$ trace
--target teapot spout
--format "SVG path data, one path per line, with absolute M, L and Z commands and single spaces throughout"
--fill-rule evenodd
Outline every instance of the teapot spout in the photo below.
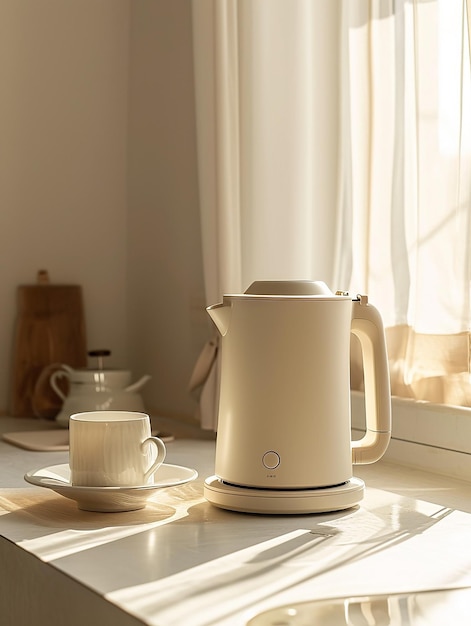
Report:
M 126 393 L 127 392 L 134 392 L 139 390 L 151 379 L 151 375 L 144 375 L 141 379 L 125 388 Z
M 231 314 L 232 308 L 230 300 L 224 296 L 223 303 L 217 304 L 207 307 L 207 311 L 218 330 L 222 336 L 225 336 L 228 330 Z

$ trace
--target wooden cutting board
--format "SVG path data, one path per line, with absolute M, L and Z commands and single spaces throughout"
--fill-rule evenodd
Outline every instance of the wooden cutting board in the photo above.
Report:
M 19 285 L 17 292 L 17 315 L 13 351 L 12 379 L 10 410 L 12 416 L 31 416 L 53 418 L 60 409 L 61 401 L 49 387 L 48 382 L 43 380 L 38 390 L 36 387 L 43 371 L 62 363 L 67 364 L 74 368 L 87 366 L 87 356 L 85 323 L 82 290 L 79 285 L 57 285 L 49 283 L 47 272 L 41 270 L 38 274 L 38 283 L 31 285 Z

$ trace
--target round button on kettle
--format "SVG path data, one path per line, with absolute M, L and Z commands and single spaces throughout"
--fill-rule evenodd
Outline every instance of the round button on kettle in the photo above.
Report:
M 268 469 L 274 469 L 279 466 L 280 462 L 280 457 L 278 453 L 274 451 L 268 451 L 263 455 L 262 459 L 263 465 Z

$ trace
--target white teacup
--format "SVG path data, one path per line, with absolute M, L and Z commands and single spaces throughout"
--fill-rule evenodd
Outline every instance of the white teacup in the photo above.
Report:
M 92 411 L 72 415 L 69 420 L 70 460 L 71 484 L 78 486 L 116 486 L 121 487 L 145 485 L 152 482 L 153 474 L 164 461 L 166 454 L 165 444 L 158 438 L 151 436 L 150 420 L 148 414 L 126 411 Z

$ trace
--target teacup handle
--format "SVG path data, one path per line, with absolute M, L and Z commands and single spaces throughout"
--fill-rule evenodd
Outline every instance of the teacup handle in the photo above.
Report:
M 154 445 L 157 451 L 157 456 L 154 462 L 150 467 L 144 474 L 144 482 L 158 469 L 165 459 L 166 455 L 166 449 L 165 445 L 163 441 L 157 437 L 149 437 L 142 442 L 141 447 L 142 451 L 144 452 L 148 445 Z

